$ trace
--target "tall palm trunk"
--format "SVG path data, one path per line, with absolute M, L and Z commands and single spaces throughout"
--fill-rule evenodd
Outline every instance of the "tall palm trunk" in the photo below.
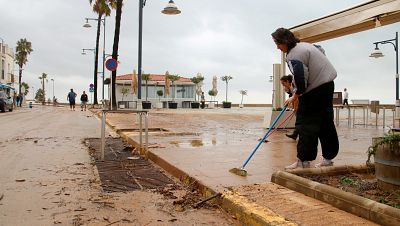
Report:
M 42 105 L 45 105 L 46 100 L 45 95 L 45 88 L 44 81 L 45 83 L 45 78 L 42 78 L 42 84 L 43 96 Z
M 226 102 L 229 102 L 227 101 L 228 91 L 228 81 L 226 81 Z
M 98 72 L 98 60 L 99 46 L 100 30 L 101 26 L 101 22 L 102 14 L 98 14 L 98 19 L 96 39 L 95 56 L 94 76 L 93 78 L 94 80 L 94 96 L 93 103 L 94 105 L 98 104 L 97 96 L 97 92 Z
M 122 8 L 123 0 L 117 0 L 116 18 L 115 23 L 115 28 L 114 39 L 112 56 L 113 58 L 114 59 L 118 61 L 118 47 L 119 43 L 120 25 L 121 20 Z M 116 70 L 112 72 L 112 76 L 111 80 L 112 86 L 112 104 L 111 108 L 114 110 L 118 109 L 117 108 L 116 99 L 116 83 L 115 85 L 116 80 L 117 68 Z
M 19 65 L 19 94 L 21 94 L 21 85 L 22 83 L 21 84 L 22 78 L 22 72 L 23 68 L 22 70 L 22 65 Z

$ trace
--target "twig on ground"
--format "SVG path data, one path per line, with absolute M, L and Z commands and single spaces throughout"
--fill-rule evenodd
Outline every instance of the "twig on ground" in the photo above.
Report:
M 220 193 L 218 193 L 205 199 L 201 201 L 196 203 L 196 204 L 193 205 L 194 208 L 197 208 L 202 204 L 210 200 L 220 196 L 223 194 Z

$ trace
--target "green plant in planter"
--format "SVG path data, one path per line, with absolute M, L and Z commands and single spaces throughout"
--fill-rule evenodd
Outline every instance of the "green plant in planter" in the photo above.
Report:
M 121 92 L 122 96 L 122 101 L 124 101 L 124 97 L 127 96 L 128 92 L 129 92 L 129 88 L 123 87 L 120 92 Z
M 145 80 L 145 88 L 146 92 L 145 99 L 146 103 L 148 100 L 148 82 L 151 78 L 150 74 L 142 74 L 141 78 L 144 82 Z
M 199 87 L 201 83 L 204 79 L 204 77 L 199 73 L 198 72 L 196 76 L 191 78 L 191 80 L 195 85 L 196 90 L 195 97 L 195 101 L 197 101 L 196 97 L 199 96 L 199 93 L 196 91 L 199 90 Z M 201 96 L 201 93 L 200 94 Z
M 179 75 L 168 75 L 167 77 L 171 82 L 172 87 L 173 85 L 173 96 L 172 101 L 174 102 L 175 95 L 176 85 L 177 84 L 173 83 L 181 78 Z
M 163 91 L 161 90 L 157 90 L 157 94 L 159 98 L 159 103 L 161 100 L 162 95 L 163 97 Z
M 214 90 L 209 90 L 208 93 L 209 96 L 213 97 L 213 100 L 215 100 L 216 92 L 215 94 Z
M 223 102 L 227 103 L 231 103 L 229 102 L 227 96 L 228 98 L 228 84 L 231 79 L 233 79 L 233 77 L 231 76 L 222 76 L 221 79 L 223 81 L 226 83 L 226 97 L 225 101 L 222 102 L 225 103 Z
M 241 95 L 241 106 L 243 103 L 243 97 L 248 94 L 246 93 L 249 91 L 245 90 L 240 90 L 239 92 Z
M 382 137 L 377 140 L 373 145 L 368 148 L 367 152 L 368 156 L 367 163 L 368 165 L 370 162 L 370 157 L 373 155 L 375 155 L 377 150 L 379 146 L 384 145 L 389 145 L 391 151 L 396 152 L 394 153 L 400 154 L 400 133 L 395 133 L 391 132 L 393 133 L 389 133 Z

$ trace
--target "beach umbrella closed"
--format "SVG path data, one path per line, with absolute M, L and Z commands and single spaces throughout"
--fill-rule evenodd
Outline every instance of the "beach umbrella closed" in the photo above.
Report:
M 168 78 L 169 73 L 170 72 L 166 71 L 165 78 L 165 95 L 168 96 L 169 96 L 170 92 L 170 82 Z
M 138 85 L 136 71 L 134 70 L 132 75 L 131 90 L 132 88 L 131 93 L 136 95 L 137 93 Z
M 213 76 L 212 87 L 213 87 L 212 90 L 213 91 L 215 96 L 218 94 L 217 85 L 217 78 L 218 80 L 217 76 Z

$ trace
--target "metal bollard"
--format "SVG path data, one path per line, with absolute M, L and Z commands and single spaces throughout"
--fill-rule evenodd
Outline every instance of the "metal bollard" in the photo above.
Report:
M 142 142 L 142 113 L 139 113 L 139 133 L 140 139 L 139 137 L 140 143 L 139 148 L 140 146 L 139 152 L 142 156 L 143 153 L 142 152 L 143 143 Z
M 385 123 L 386 119 L 385 114 L 386 111 L 384 110 L 386 110 L 384 106 L 383 108 L 383 130 L 385 127 Z
M 351 127 L 351 111 L 349 106 L 348 109 L 348 127 Z
M 148 114 L 147 112 L 143 114 L 145 114 L 145 150 L 146 156 L 147 158 L 148 146 Z
M 105 129 L 106 115 L 105 111 L 102 111 L 102 115 L 101 132 L 101 160 L 104 161 L 105 145 Z

